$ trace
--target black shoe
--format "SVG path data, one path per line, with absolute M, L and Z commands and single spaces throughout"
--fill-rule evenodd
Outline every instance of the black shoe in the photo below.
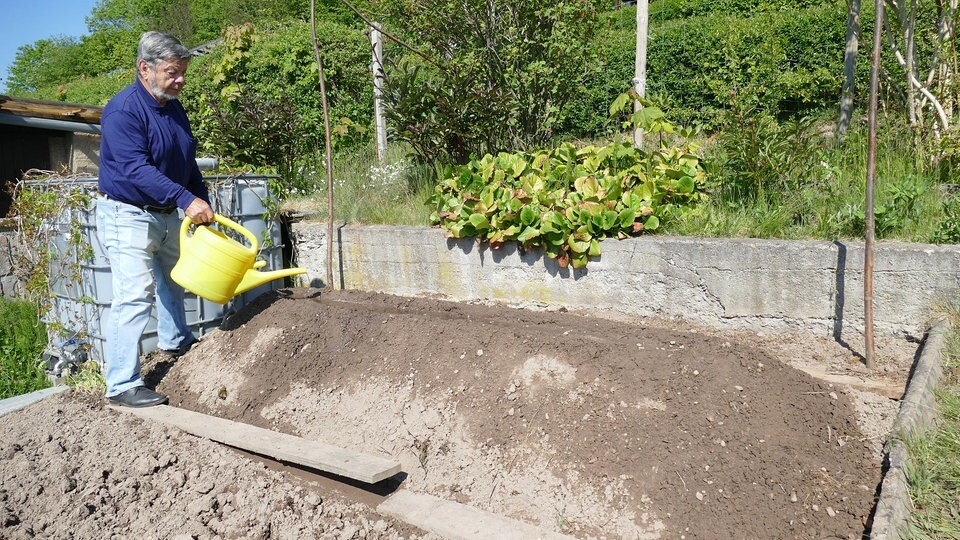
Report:
M 167 402 L 168 398 L 164 395 L 149 389 L 143 386 L 138 386 L 114 396 L 108 398 L 109 403 L 113 405 L 136 408 L 156 406 Z
M 185 354 L 195 345 L 199 342 L 199 340 L 193 339 L 184 346 L 177 349 L 172 350 L 164 349 L 159 349 L 160 354 L 164 357 L 165 360 L 170 361 L 176 360 Z

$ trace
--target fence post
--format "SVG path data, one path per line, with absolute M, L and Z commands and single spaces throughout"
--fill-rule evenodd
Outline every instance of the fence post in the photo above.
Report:
M 647 48 L 648 34 L 648 17 L 649 7 L 648 0 L 639 0 L 636 5 L 637 11 L 636 19 L 637 23 L 636 51 L 635 60 L 635 77 L 633 81 L 634 88 L 640 97 L 645 97 L 646 83 Z M 634 148 L 642 148 L 643 136 L 643 130 L 637 127 L 633 135 Z M 634 112 L 638 112 L 642 106 L 637 100 L 634 104 Z

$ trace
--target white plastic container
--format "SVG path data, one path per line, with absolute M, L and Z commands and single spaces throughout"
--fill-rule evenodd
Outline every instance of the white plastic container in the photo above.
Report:
M 106 254 L 97 237 L 94 202 L 89 208 L 69 209 L 51 223 L 51 288 L 54 294 L 52 309 L 43 317 L 48 326 L 48 346 L 45 355 L 55 375 L 69 364 L 83 359 L 83 353 L 77 354 L 78 344 L 88 357 L 102 364 L 104 360 L 105 330 L 112 300 L 112 274 Z M 268 206 L 274 201 L 266 176 L 206 177 L 214 211 L 232 219 L 257 235 L 261 244 L 259 259 L 267 261 L 264 270 L 283 269 L 282 242 L 279 223 L 266 217 Z M 185 304 L 186 318 L 195 335 L 200 337 L 219 327 L 224 315 L 237 310 L 261 294 L 284 287 L 284 280 L 277 280 L 237 296 L 224 306 L 187 293 Z M 140 353 L 145 354 L 158 348 L 156 307 L 140 340 Z M 90 193 L 92 201 L 96 196 L 97 179 L 69 179 L 69 189 L 82 189 Z M 34 181 L 32 185 L 63 189 L 65 180 Z M 70 239 L 72 234 L 79 235 L 80 243 Z

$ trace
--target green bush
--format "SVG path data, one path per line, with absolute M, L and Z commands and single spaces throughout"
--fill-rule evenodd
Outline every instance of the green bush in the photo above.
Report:
M 712 128 L 719 127 L 719 114 L 728 108 L 734 96 L 743 106 L 754 106 L 780 118 L 836 108 L 839 101 L 846 27 L 846 7 L 835 3 L 809 4 L 804 7 L 788 7 L 739 15 L 724 11 L 711 11 L 684 19 L 668 20 L 657 17 L 658 3 L 651 4 L 651 24 L 648 51 L 647 94 L 678 122 L 688 124 L 701 123 Z M 563 124 L 565 133 L 577 137 L 593 137 L 607 132 L 612 127 L 598 112 L 621 92 L 630 87 L 634 72 L 636 28 L 625 12 L 634 10 L 621 10 L 605 17 L 601 22 L 602 29 L 592 44 L 598 58 L 580 90 L 568 107 Z M 867 49 L 861 46 L 861 57 L 858 63 L 858 88 L 866 88 L 869 66 Z M 869 13 L 863 13 L 864 35 L 869 36 Z
M 423 162 L 464 162 L 475 156 L 520 148 L 535 148 L 546 144 L 556 135 L 563 108 L 580 90 L 592 52 L 590 46 L 597 18 L 593 0 L 563 0 L 551 2 L 520 0 L 505 3 L 493 11 L 485 0 L 429 0 L 422 2 L 384 2 L 388 22 L 424 53 L 428 61 L 394 47 L 386 56 L 398 61 L 387 68 L 384 103 L 394 139 L 410 144 Z
M 285 177 L 290 176 L 299 160 L 323 148 L 324 130 L 321 96 L 309 25 L 301 21 L 291 21 L 281 27 L 267 31 L 253 30 L 253 26 L 233 27 L 226 31 L 227 42 L 209 54 L 194 60 L 191 69 L 191 83 L 185 88 L 182 99 L 204 153 L 218 156 L 228 166 L 251 168 L 272 168 Z M 318 40 L 322 58 L 332 126 L 336 133 L 353 136 L 336 136 L 338 147 L 369 141 L 369 125 L 373 123 L 372 80 L 368 72 L 369 48 L 361 31 L 338 23 L 319 21 L 317 25 Z
M 759 12 L 790 10 L 814 6 L 822 4 L 824 0 L 661 0 L 650 3 L 650 16 L 657 21 L 665 21 L 693 17 L 715 13 L 749 16 Z M 635 10 L 624 10 L 634 15 Z
M 60 85 L 39 88 L 32 97 L 39 99 L 62 101 L 71 103 L 88 104 L 103 106 L 119 91 L 134 81 L 134 69 L 118 69 L 111 74 L 94 77 L 82 77 Z
M 0 399 L 23 394 L 50 386 L 41 363 L 41 354 L 46 344 L 47 338 L 45 327 L 38 319 L 36 306 L 28 302 L 12 300 L 0 297 L 0 320 L 4 321 L 0 328 Z

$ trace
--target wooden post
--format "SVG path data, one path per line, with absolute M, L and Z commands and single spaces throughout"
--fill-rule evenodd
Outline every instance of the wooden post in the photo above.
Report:
M 636 19 L 637 23 L 636 51 L 635 60 L 635 77 L 633 80 L 634 89 L 640 97 L 645 97 L 646 83 L 647 48 L 648 34 L 648 23 L 649 5 L 648 0 L 638 0 L 636 7 L 637 11 Z M 638 148 L 642 148 L 643 138 L 643 131 L 638 127 L 633 134 L 633 139 L 634 147 Z M 639 102 L 634 102 L 634 112 L 638 112 L 642 106 Z
M 868 148 L 865 199 L 865 246 L 864 269 L 864 289 L 865 359 L 867 368 L 874 368 L 875 364 L 874 348 L 873 279 L 875 231 L 874 196 L 876 161 L 877 101 L 881 43 L 884 12 L 884 0 L 875 0 L 876 17 L 873 40 L 871 67 L 868 125 Z
M 385 159 L 387 143 L 385 119 L 383 114 L 382 97 L 384 74 L 382 59 L 382 38 L 378 22 L 371 25 L 370 36 L 373 54 L 372 68 L 374 75 L 374 98 L 377 156 L 378 163 L 382 165 Z

